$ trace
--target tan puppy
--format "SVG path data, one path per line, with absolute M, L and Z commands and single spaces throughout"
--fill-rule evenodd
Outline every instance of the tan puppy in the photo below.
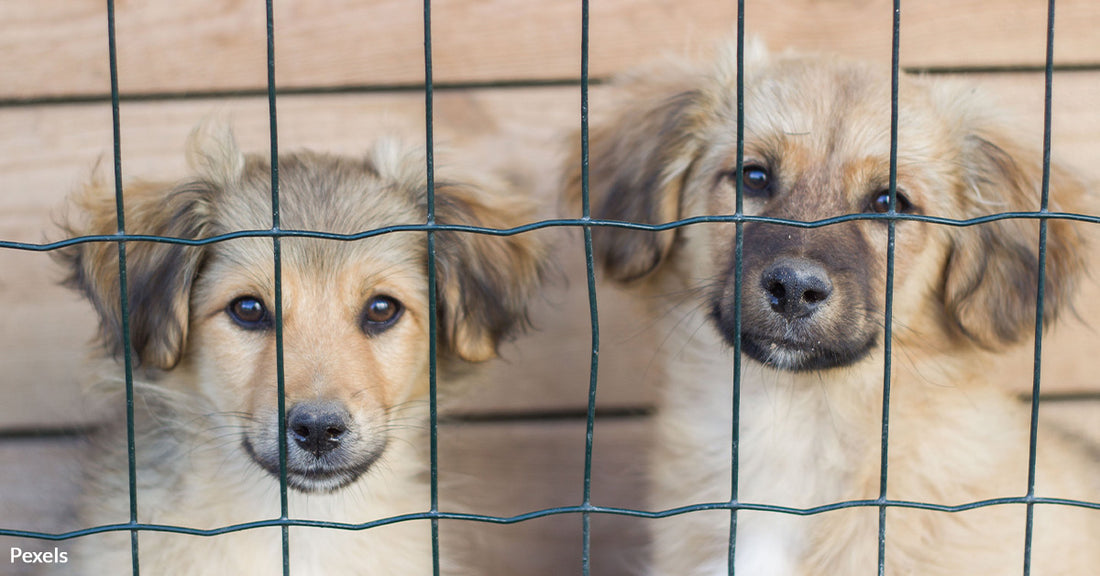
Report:
M 732 344 L 739 339 L 744 353 L 740 403 L 738 501 L 801 508 L 879 497 L 888 224 L 884 221 L 858 221 L 811 229 L 760 223 L 744 225 L 743 280 L 735 276 L 735 225 L 708 222 L 659 233 L 599 227 L 594 233 L 596 253 L 608 279 L 638 286 L 647 309 L 660 323 L 664 340 L 655 450 L 651 460 L 652 506 L 659 510 L 731 499 Z M 1027 494 L 1029 409 L 986 375 L 998 352 L 1034 333 L 1039 225 L 1033 220 L 1002 220 L 966 229 L 904 220 L 897 223 L 887 497 L 897 500 L 949 505 Z M 770 56 L 761 51 L 747 56 L 744 105 L 744 208 L 746 214 L 806 221 L 889 210 L 890 70 L 826 57 Z M 736 165 L 736 63 L 730 50 L 709 67 L 672 64 L 643 71 L 625 82 L 629 95 L 608 120 L 595 123 L 591 135 L 591 191 L 594 218 L 657 224 L 692 217 L 734 213 Z M 972 87 L 908 75 L 901 79 L 897 183 L 897 212 L 965 219 L 993 213 L 1038 210 L 1042 154 L 1012 135 Z M 886 512 L 886 574 L 980 575 L 1022 574 L 1026 507 L 1015 503 L 955 513 L 892 507 Z M 874 574 L 878 557 L 878 508 L 872 505 L 803 516 L 744 510 L 737 517 L 735 573 L 753 576 Z M 675 576 L 726 575 L 731 514 L 720 509 L 655 520 L 653 574 Z M 1100 511 L 1056 505 L 1036 505 L 1031 574 L 1095 574 L 1100 564 Z M 1095 455 L 1045 427 L 1039 441 L 1037 496 L 1100 500 L 1100 466 Z M 1081 270 L 1084 247 L 1073 225 L 1049 221 L 1044 319 L 1049 323 L 1066 308 Z M 1081 210 L 1085 199 L 1084 184 L 1056 165 L 1051 176 L 1051 210 Z M 568 175 L 570 199 L 579 203 L 579 172 Z M 741 282 L 741 329 L 735 326 L 735 287 Z
M 138 521 L 205 529 L 280 517 L 273 243 L 270 238 L 243 238 L 197 247 L 148 242 L 127 243 L 127 271 L 136 385 Z M 355 523 L 429 510 L 426 433 L 429 356 L 429 318 L 426 233 L 397 232 L 351 242 L 291 237 L 281 240 L 282 314 L 285 376 L 290 518 Z M 494 356 L 497 343 L 525 323 L 526 303 L 544 275 L 543 249 L 529 237 L 441 232 L 437 234 L 438 306 L 441 382 L 459 362 L 481 362 Z M 352 234 L 391 225 L 425 223 L 427 205 L 424 154 L 384 140 L 363 157 L 347 158 L 304 152 L 279 157 L 281 229 Z M 195 135 L 190 149 L 191 179 L 175 184 L 136 182 L 125 192 L 126 232 L 193 239 L 271 227 L 270 167 L 266 158 L 239 153 L 228 130 Z M 428 521 L 410 521 L 362 531 L 291 527 L 289 538 L 291 574 L 428 575 L 433 565 Z M 144 531 L 139 536 L 142 574 L 280 574 L 282 561 L 280 528 L 262 528 L 207 538 Z M 100 344 L 117 359 L 122 348 L 117 251 L 115 243 L 84 243 L 64 253 L 70 285 L 84 293 L 100 313 Z M 82 510 L 86 526 L 129 521 L 125 420 L 121 415 L 88 474 Z M 530 216 L 526 205 L 450 175 L 444 167 L 436 184 L 436 222 L 507 228 Z M 129 532 L 79 539 L 65 568 L 89 575 L 130 573 Z M 117 230 L 113 189 L 94 183 L 74 198 L 71 235 L 108 234 Z

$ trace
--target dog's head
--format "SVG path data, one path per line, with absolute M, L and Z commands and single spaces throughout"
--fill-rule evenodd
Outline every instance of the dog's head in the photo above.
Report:
M 886 304 L 888 222 L 863 220 L 806 228 L 766 222 L 747 222 L 743 228 L 742 323 L 735 327 L 735 226 L 727 223 L 703 223 L 660 232 L 607 228 L 594 229 L 594 248 L 606 275 L 616 282 L 647 285 L 671 294 L 697 293 L 727 342 L 741 341 L 744 353 L 766 365 L 797 371 L 853 365 L 881 344 Z M 773 56 L 757 50 L 746 55 L 744 94 L 744 161 L 741 176 L 745 214 L 807 222 L 845 215 L 885 213 L 890 209 L 891 78 L 888 69 L 825 57 Z M 671 65 L 646 71 L 626 81 L 630 94 L 608 122 L 594 124 L 590 142 L 590 186 L 593 218 L 659 224 L 689 217 L 734 214 L 737 171 L 736 62 L 729 53 L 711 68 Z M 1039 222 L 1032 220 L 1007 219 L 964 228 L 909 221 L 896 222 L 894 293 L 895 338 L 914 345 L 931 340 L 996 349 L 1026 337 L 1034 328 L 1038 280 Z M 1043 157 L 1036 146 L 1027 146 L 988 110 L 988 101 L 966 85 L 904 75 L 900 83 L 896 213 L 967 219 L 1003 212 L 1035 211 L 1039 208 Z M 1046 324 L 1066 307 L 1081 266 L 1081 240 L 1069 223 L 1053 220 L 1048 225 L 1044 303 Z M 1051 168 L 1051 211 L 1080 208 L 1086 187 L 1056 164 Z M 575 169 L 566 176 L 567 195 L 576 205 L 580 196 L 580 171 Z
M 390 433 L 406 418 L 401 411 L 427 393 L 429 362 L 428 246 L 425 232 L 405 230 L 352 241 L 286 236 L 279 240 L 280 274 L 275 273 L 274 241 L 267 237 L 240 238 L 198 246 L 140 241 L 126 243 L 129 334 L 134 358 L 146 369 L 179 376 L 171 380 L 193 383 L 215 409 L 243 426 L 242 446 L 262 468 L 279 474 L 276 348 L 276 276 L 280 277 L 289 485 L 304 491 L 335 490 L 355 480 L 384 454 Z M 528 236 L 497 237 L 452 231 L 435 232 L 437 337 L 444 360 L 480 362 L 494 356 L 497 344 L 526 322 L 526 305 L 545 273 L 543 248 Z M 423 224 L 428 214 L 424 154 L 384 141 L 361 159 L 302 153 L 279 156 L 280 229 L 352 234 L 398 224 Z M 134 183 L 125 192 L 126 233 L 198 239 L 245 230 L 266 230 L 272 228 L 271 171 L 267 159 L 241 154 L 228 131 L 194 136 L 190 156 L 194 177 L 179 184 Z M 77 244 L 61 256 L 70 273 L 68 283 L 92 301 L 100 315 L 100 343 L 117 357 L 123 346 L 117 242 Z M 482 186 L 447 179 L 445 168 L 435 186 L 436 223 L 506 228 L 516 226 L 529 215 L 526 205 Z M 68 227 L 72 235 L 109 234 L 117 230 L 113 192 L 95 183 L 74 198 L 74 217 Z

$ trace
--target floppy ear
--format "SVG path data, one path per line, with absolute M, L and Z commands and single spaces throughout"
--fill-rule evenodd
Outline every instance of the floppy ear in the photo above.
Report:
M 167 370 L 173 368 L 179 361 L 187 338 L 190 288 L 200 263 L 202 248 L 148 241 L 126 242 L 126 266 L 130 337 L 135 360 L 145 365 Z M 203 236 L 209 221 L 210 186 L 199 181 L 178 186 L 136 181 L 124 191 L 126 233 L 195 239 Z M 98 339 L 103 348 L 116 357 L 124 351 L 120 296 L 118 245 L 115 241 L 81 243 L 61 251 L 56 258 L 69 269 L 65 285 L 80 292 L 93 303 L 100 319 Z M 63 226 L 71 236 L 115 234 L 118 230 L 113 188 L 94 182 L 70 200 L 70 221 Z
M 543 245 L 529 234 L 494 236 L 470 232 L 442 231 L 437 234 L 437 297 L 441 345 L 458 357 L 469 362 L 485 361 L 495 356 L 498 343 L 526 325 L 528 304 L 547 274 L 548 260 Z M 526 207 L 502 197 L 494 197 L 474 187 L 451 183 L 441 183 L 436 186 L 436 217 L 438 224 L 458 224 L 503 229 L 516 227 L 528 213 Z
M 608 122 L 592 126 L 589 142 L 589 182 L 591 213 L 592 218 L 647 224 L 661 224 L 678 219 L 683 179 L 695 154 L 694 127 L 702 94 L 698 85 L 700 81 L 691 71 L 676 66 L 641 73 L 630 83 L 632 88 L 624 109 Z M 606 273 L 614 280 L 625 283 L 641 279 L 657 269 L 672 247 L 675 231 L 652 232 L 610 227 L 597 227 L 593 230 L 594 250 Z M 582 199 L 582 175 L 579 162 L 575 162 L 565 176 L 566 201 L 578 212 Z M 575 147 L 570 159 L 580 160 L 580 136 L 574 135 Z
M 946 271 L 944 297 L 948 316 L 962 334 L 984 348 L 995 349 L 1018 341 L 1034 333 L 1039 271 L 1039 224 L 1037 220 L 1008 219 L 955 230 Z M 998 212 L 1037 211 L 1040 207 L 1042 172 L 1042 154 L 1037 150 L 1027 148 L 1008 136 L 992 130 L 974 130 L 965 135 L 962 151 L 962 167 L 967 188 L 965 217 L 970 218 Z M 1065 308 L 1070 307 L 1076 283 L 1083 270 L 1083 239 L 1071 223 L 1051 218 L 1048 223 L 1044 297 L 1044 327 L 1049 326 Z M 1085 184 L 1059 165 L 1050 167 L 1050 211 L 1080 211 L 1087 192 Z

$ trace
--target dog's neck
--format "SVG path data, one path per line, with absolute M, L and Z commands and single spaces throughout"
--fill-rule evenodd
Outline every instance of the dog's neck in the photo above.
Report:
M 737 492 L 734 497 L 734 354 L 701 310 L 683 315 L 668 314 L 662 328 L 664 350 L 653 453 L 653 509 L 662 510 L 704 503 L 730 502 L 808 509 L 850 500 L 873 500 L 880 497 L 885 363 L 881 349 L 852 367 L 819 372 L 783 372 L 742 357 L 736 441 Z M 1013 400 L 984 380 L 965 376 L 980 367 L 955 367 L 936 355 L 921 364 L 895 341 L 891 374 L 888 498 L 901 500 L 938 501 L 936 478 L 946 475 L 983 480 L 965 483 L 981 489 L 951 496 L 970 501 L 1020 491 L 1026 468 L 1026 452 L 1006 467 L 1021 471 L 1021 477 L 994 481 L 973 456 L 1007 441 L 1026 445 L 1026 437 L 1005 439 L 982 427 L 979 411 L 1011 415 Z M 842 516 L 861 515 L 859 522 L 844 524 L 865 530 L 857 540 L 869 546 L 847 554 L 844 561 L 875 563 L 877 508 L 872 506 L 804 516 L 743 511 L 738 514 L 738 573 L 772 576 L 800 573 L 785 558 L 801 558 L 807 550 L 827 549 L 811 539 L 832 533 L 840 550 L 856 535 L 836 533 L 824 525 Z M 692 539 L 692 534 L 714 534 L 717 527 L 730 524 L 728 511 L 677 515 L 683 524 L 700 523 L 694 530 L 668 522 L 673 536 L 663 532 L 656 554 L 659 567 L 662 555 L 725 559 L 728 540 L 718 537 Z M 724 559 L 721 566 L 700 565 L 692 574 L 725 573 Z M 823 566 L 836 558 L 813 560 Z
M 878 494 L 847 494 L 842 487 L 851 486 L 846 471 L 855 468 L 856 461 L 878 456 L 876 432 L 881 428 L 882 368 L 868 370 L 873 361 L 844 375 L 844 386 L 835 386 L 837 378 L 823 378 L 820 373 L 778 371 L 742 357 L 738 435 L 740 480 L 737 498 L 746 502 L 801 507 L 815 506 L 839 498 L 874 497 Z M 703 326 L 692 326 L 693 322 L 679 322 L 664 345 L 677 352 L 666 355 L 663 381 L 671 384 L 659 387 L 658 451 L 688 451 L 711 464 L 692 468 L 706 474 L 732 465 L 734 362 L 733 354 L 715 330 L 704 322 Z M 731 483 L 707 481 L 713 501 L 729 500 Z M 810 476 L 798 471 L 810 468 L 829 470 L 829 475 L 814 474 L 813 479 L 823 485 L 807 486 Z M 692 470 L 677 470 L 673 474 L 691 474 Z M 682 458 L 682 453 L 656 457 Z

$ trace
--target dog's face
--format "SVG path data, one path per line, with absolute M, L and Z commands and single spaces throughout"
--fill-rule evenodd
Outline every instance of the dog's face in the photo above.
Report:
M 352 243 L 287 237 L 281 241 L 283 357 L 288 443 L 288 481 L 292 487 L 307 491 L 336 489 L 355 480 L 383 455 L 391 427 L 409 423 L 408 403 L 421 399 L 426 392 L 429 327 L 423 234 L 404 233 Z M 214 247 L 194 287 L 189 354 L 182 360 L 195 372 L 202 394 L 221 410 L 250 416 L 244 423 L 242 445 L 246 452 L 273 475 L 279 474 L 274 274 L 271 241 L 263 238 L 221 243 Z M 251 229 L 235 221 L 225 229 Z
M 692 293 L 729 344 L 740 339 L 744 353 L 763 364 L 786 370 L 818 370 L 855 364 L 882 343 L 886 308 L 889 223 L 862 219 L 813 228 L 752 221 L 744 225 L 742 275 L 735 271 L 736 230 L 734 224 L 699 224 L 659 233 L 606 228 L 595 230 L 595 248 L 606 273 L 615 281 L 646 284 L 668 294 Z M 810 222 L 844 215 L 885 213 L 890 209 L 891 83 L 888 70 L 821 57 L 773 57 L 757 54 L 747 57 L 744 104 L 743 206 L 746 215 Z M 632 82 L 633 94 L 613 119 L 592 129 L 590 186 L 594 217 L 657 224 L 682 218 L 734 214 L 737 169 L 735 69 L 731 57 L 709 70 L 662 68 Z M 1038 225 L 1035 221 L 1005 220 L 968 229 L 911 221 L 896 222 L 893 312 L 896 339 L 916 347 L 933 340 L 995 348 L 1024 337 L 1033 326 L 1038 274 Z M 986 110 L 986 102 L 963 86 L 903 76 L 899 102 L 896 212 L 964 219 L 1001 212 L 1038 210 L 1042 155 L 1010 136 Z M 1067 300 L 1080 265 L 1079 238 L 1066 223 L 1049 222 L 1045 319 L 1050 321 Z M 1052 172 L 1052 211 L 1079 203 L 1083 186 L 1055 165 Z M 570 195 L 579 197 L 578 173 L 569 176 Z M 735 321 L 737 286 L 742 300 L 740 330 Z
M 288 484 L 301 491 L 333 491 L 356 480 L 384 455 L 395 427 L 421 425 L 404 410 L 427 394 L 430 347 L 426 233 L 396 232 L 354 241 L 293 237 L 280 238 L 281 313 Z M 127 244 L 130 323 L 134 354 L 145 368 L 179 375 L 169 381 L 192 387 L 230 426 L 241 430 L 239 446 L 245 455 L 276 477 L 280 474 L 278 417 L 275 270 L 272 238 L 238 238 L 198 247 L 141 242 Z M 390 225 L 423 223 L 427 214 L 423 156 L 384 143 L 365 158 L 342 158 L 304 153 L 280 157 L 280 228 L 352 235 Z M 497 343 L 525 321 L 526 303 L 543 275 L 542 251 L 531 239 L 437 232 L 437 306 L 440 348 L 446 360 L 483 361 L 494 355 Z M 219 137 L 198 137 L 191 154 L 196 178 L 176 186 L 137 183 L 126 191 L 127 232 L 195 239 L 246 230 L 271 228 L 270 167 L 264 159 L 240 155 L 227 132 Z M 111 244 L 84 244 L 65 254 L 73 285 L 88 295 L 101 314 L 101 342 L 116 355 L 122 349 L 118 299 L 117 252 Z M 437 223 L 514 227 L 527 214 L 524 206 L 480 188 L 440 179 L 436 187 Z M 70 228 L 73 234 L 106 233 L 111 229 L 114 209 L 111 192 L 93 185 L 75 203 L 88 222 Z

